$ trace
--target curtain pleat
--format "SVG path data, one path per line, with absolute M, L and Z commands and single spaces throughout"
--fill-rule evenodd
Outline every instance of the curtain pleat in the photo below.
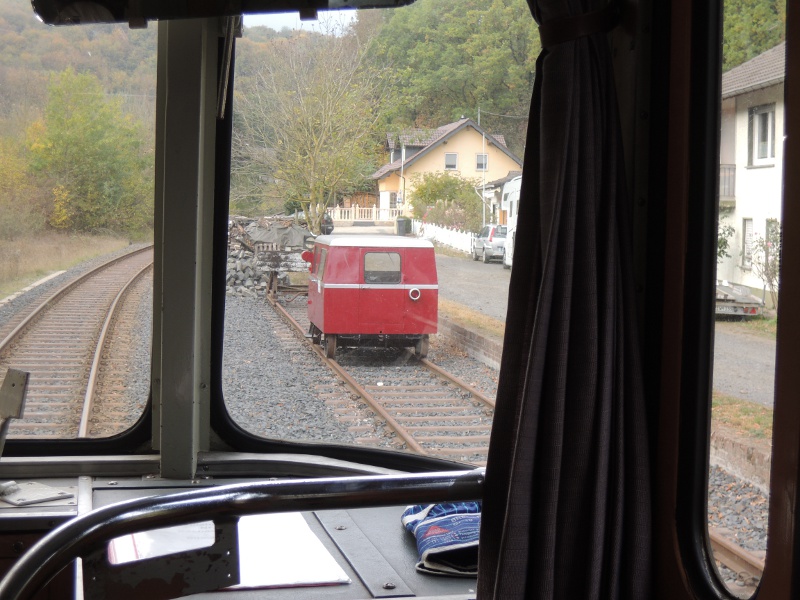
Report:
M 479 560 L 478 595 L 479 600 L 591 599 L 644 599 L 650 597 L 651 545 L 649 458 L 635 311 L 627 194 L 611 58 L 605 33 L 586 36 L 545 49 L 538 59 L 524 167 L 514 265 L 511 277 L 504 349 L 486 476 Z M 599 9 L 597 5 L 581 6 L 578 0 L 530 0 L 538 23 Z

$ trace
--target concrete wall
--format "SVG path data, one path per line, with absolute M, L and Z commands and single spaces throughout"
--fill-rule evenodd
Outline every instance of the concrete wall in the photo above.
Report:
M 711 436 L 710 463 L 723 469 L 733 475 L 749 482 L 765 494 L 769 494 L 769 477 L 771 458 L 771 443 L 767 440 L 757 440 L 737 437 L 733 432 L 722 429 L 714 429 Z M 443 317 L 440 317 L 438 334 L 465 350 L 468 356 L 491 367 L 499 370 L 502 353 L 502 340 L 491 339 L 469 330 Z
M 502 340 L 493 340 L 469 330 L 440 315 L 438 334 L 452 341 L 453 344 L 465 350 L 468 356 L 483 363 L 492 368 L 499 370 L 502 353 Z

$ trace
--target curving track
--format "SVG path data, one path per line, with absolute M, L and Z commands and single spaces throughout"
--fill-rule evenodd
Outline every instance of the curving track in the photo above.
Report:
M 111 260 L 62 287 L 24 315 L 19 315 L 0 332 L 0 374 L 9 366 L 30 373 L 23 420 L 12 422 L 8 437 L 26 437 L 69 439 L 107 434 L 115 425 L 103 422 L 105 418 L 93 418 L 100 431 L 93 431 L 90 423 L 96 391 L 99 386 L 114 387 L 103 381 L 104 348 L 110 341 L 110 331 L 126 327 L 114 310 L 124 305 L 127 294 L 143 294 L 149 286 L 142 276 L 152 267 L 153 259 L 152 245 Z M 114 369 L 105 369 L 105 373 L 112 374 Z
M 31 372 L 23 421 L 12 421 L 9 437 L 66 438 L 106 436 L 126 429 L 141 413 L 141 406 L 133 406 L 120 375 L 131 358 L 125 354 L 132 345 L 126 341 L 137 326 L 136 307 L 152 285 L 144 275 L 152 265 L 152 247 L 147 247 L 109 262 L 51 294 L 41 305 L 0 325 L 0 375 L 8 366 Z M 426 360 L 417 360 L 409 351 L 396 351 L 387 366 L 385 354 L 368 349 L 339 353 L 339 361 L 325 359 L 323 349 L 308 342 L 310 348 L 358 395 L 360 402 L 334 400 L 337 418 L 352 425 L 358 443 L 383 447 L 390 438 L 390 447 L 480 466 L 485 465 L 495 401 Z M 715 559 L 732 571 L 760 579 L 764 560 L 737 546 L 719 532 L 711 530 L 709 535 Z M 305 294 L 298 289 L 277 291 L 268 298 L 279 314 L 302 336 L 308 328 Z M 364 405 L 376 416 L 365 419 Z

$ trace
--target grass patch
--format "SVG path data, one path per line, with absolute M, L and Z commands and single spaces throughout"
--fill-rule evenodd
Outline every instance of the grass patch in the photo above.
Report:
M 754 403 L 715 392 L 712 396 L 712 428 L 715 423 L 732 429 L 745 436 L 763 439 L 772 439 L 773 409 Z
M 0 300 L 10 295 L 53 272 L 65 270 L 92 258 L 113 252 L 129 245 L 129 239 L 110 236 L 73 235 L 53 232 L 42 232 L 33 237 L 10 240 L 0 240 Z
M 463 252 L 450 247 L 441 245 L 434 242 L 435 253 L 440 255 L 459 258 L 464 258 L 470 255 Z
M 776 338 L 777 326 L 777 316 L 771 317 L 763 317 L 746 320 L 735 324 L 745 331 L 774 339 Z
M 464 327 L 489 336 L 502 340 L 505 332 L 505 322 L 486 316 L 481 313 L 454 302 L 439 297 L 439 311 L 440 315 L 444 316 Z

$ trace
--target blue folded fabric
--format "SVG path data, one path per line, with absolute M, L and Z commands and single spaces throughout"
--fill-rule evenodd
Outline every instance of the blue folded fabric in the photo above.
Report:
M 433 574 L 455 576 L 477 576 L 477 562 L 481 512 L 481 502 L 458 502 L 437 504 L 409 506 L 404 512 L 401 518 L 402 524 L 407 530 L 415 535 L 419 559 L 415 569 L 421 572 Z

